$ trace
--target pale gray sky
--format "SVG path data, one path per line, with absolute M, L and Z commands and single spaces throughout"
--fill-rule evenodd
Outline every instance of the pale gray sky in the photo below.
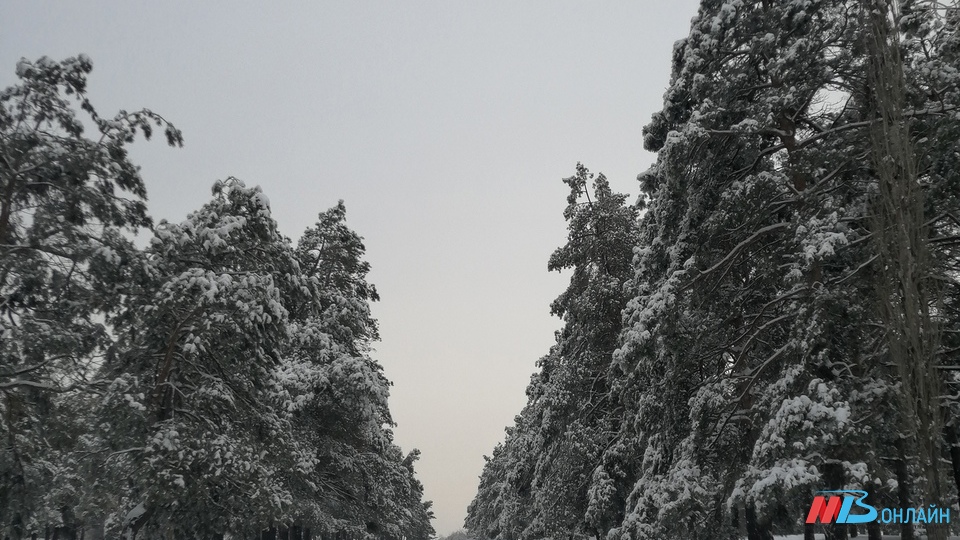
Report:
M 283 232 L 294 239 L 340 197 L 346 200 L 349 225 L 364 237 L 382 301 L 373 307 L 383 334 L 375 354 L 393 383 L 391 402 L 399 445 L 424 452 L 417 471 L 438 517 L 434 524 L 441 535 L 460 528 L 484 461 L 526 400 L 524 390 L 538 358 L 547 352 L 561 321 L 549 315 L 549 302 L 564 289 L 566 277 L 545 271 L 549 254 L 564 241 L 565 176 L 572 175 L 577 161 L 608 175 L 615 189 L 637 195 L 635 178 L 654 158 L 642 149 L 641 129 L 660 104 L 669 76 L 672 44 L 685 35 L 698 3 L 692 0 L 577 1 L 358 1 L 324 2 L 68 1 L 4 0 L 0 5 L 0 88 L 13 84 L 16 60 L 47 55 L 57 59 L 86 52 L 95 63 L 88 94 L 103 115 L 145 107 L 158 111 L 184 131 L 185 147 L 175 151 L 158 140 L 133 146 L 133 159 L 143 166 L 153 217 L 178 220 L 208 200 L 212 181 L 232 175 L 264 188 Z

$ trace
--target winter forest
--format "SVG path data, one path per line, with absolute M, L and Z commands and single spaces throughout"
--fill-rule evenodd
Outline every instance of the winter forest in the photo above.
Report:
M 146 538 L 184 539 L 263 538 L 428 538 L 432 533 L 430 503 L 422 501 L 422 486 L 413 474 L 417 451 L 403 455 L 392 439 L 387 380 L 368 349 L 379 333 L 368 307 L 379 295 L 365 277 L 369 270 L 361 238 L 346 226 L 343 201 L 322 213 L 294 244 L 277 230 L 266 194 L 233 178 L 214 183 L 212 198 L 180 223 L 152 222 L 144 204 L 144 183 L 126 151 L 127 143 L 160 129 L 170 145 L 182 144 L 182 134 L 158 114 L 145 110 L 101 117 L 84 94 L 91 61 L 83 55 L 60 62 L 22 60 L 16 67 L 21 84 L 0 92 L 0 188 L 0 285 L 1 289 L 0 400 L 0 536 L 11 539 Z M 131 232 L 151 230 L 146 248 L 135 247 Z M 87 139 L 78 105 L 98 135 Z
M 960 251 L 960 12 L 955 4 L 919 1 L 704 0 L 686 38 L 675 44 L 672 77 L 662 108 L 644 129 L 646 148 L 657 153 L 656 165 L 639 176 L 643 196 L 633 205 L 582 166 L 567 180 L 569 241 L 550 258 L 550 269 L 573 269 L 568 289 L 550 306 L 564 324 L 527 388 L 527 403 L 487 461 L 465 525 L 478 538 L 524 540 L 547 538 L 666 539 L 770 539 L 775 535 L 804 534 L 806 539 L 892 536 L 946 538 L 944 524 L 804 525 L 816 490 L 865 489 L 874 508 L 949 507 L 957 520 L 960 455 L 958 439 L 960 346 Z
M 546 264 L 571 276 L 566 290 L 548 307 L 563 325 L 526 388 L 527 403 L 486 461 L 459 540 L 733 540 L 891 538 L 944 540 L 960 532 L 941 512 L 960 515 L 960 7 L 932 0 L 703 0 L 686 37 L 674 45 L 671 82 L 643 136 L 657 163 L 638 177 L 641 195 L 632 201 L 582 164 L 566 180 L 568 238 Z M 158 134 L 172 147 L 183 145 L 183 133 L 151 109 L 102 115 L 86 93 L 93 62 L 83 54 L 62 60 L 24 58 L 14 67 L 19 83 L 0 91 L 0 539 L 410 540 L 434 538 L 433 513 L 414 470 L 419 451 L 403 452 L 394 439 L 387 378 L 372 349 L 380 334 L 370 304 L 378 300 L 362 237 L 348 227 L 344 201 L 329 207 L 295 241 L 280 232 L 265 192 L 232 177 L 214 182 L 211 197 L 179 223 L 155 218 L 148 212 L 146 186 L 128 145 Z M 913 519 L 860 524 L 806 523 L 814 496 L 824 490 L 862 490 L 874 509 L 910 509 Z

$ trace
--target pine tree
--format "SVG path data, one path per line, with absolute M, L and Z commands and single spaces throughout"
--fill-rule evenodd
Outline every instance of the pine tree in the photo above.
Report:
M 126 147 L 140 132 L 148 139 L 156 128 L 163 129 L 170 145 L 182 145 L 181 133 L 155 113 L 145 110 L 129 113 L 121 110 L 113 119 L 100 117 L 86 95 L 87 76 L 93 67 L 89 58 L 82 55 L 56 63 L 45 56 L 33 63 L 23 58 L 16 67 L 20 83 L 0 92 L 0 395 L 0 534 L 16 539 L 45 526 L 73 528 L 72 507 L 77 501 L 75 490 L 81 483 L 70 457 L 77 437 L 84 432 L 74 411 L 83 410 L 90 393 L 102 388 L 94 378 L 97 364 L 113 341 L 103 321 L 115 313 L 124 280 L 137 253 L 124 234 L 151 225 L 144 205 L 145 189 L 137 167 L 128 160 Z M 89 139 L 75 105 L 84 110 L 97 134 Z
M 369 267 L 361 258 L 364 250 L 360 237 L 345 227 L 343 203 L 321 215 L 317 226 L 307 230 L 296 249 L 279 234 L 263 192 L 232 179 L 215 184 L 213 200 L 180 224 L 161 223 L 141 263 L 137 284 L 115 326 L 122 339 L 104 367 L 104 376 L 112 381 L 101 407 L 98 437 L 110 476 L 107 491 L 126 484 L 120 503 L 106 519 L 108 531 L 128 532 L 150 538 L 172 534 L 185 537 L 236 536 L 284 536 L 308 530 L 318 534 L 381 534 L 393 537 L 426 538 L 432 534 L 430 509 L 413 469 L 418 452 L 404 456 L 392 440 L 387 402 L 389 383 L 367 351 L 377 329 L 367 303 L 376 290 L 364 280 Z
M 309 450 L 315 472 L 303 478 L 295 499 L 297 521 L 319 532 L 336 533 L 351 531 L 364 535 L 370 528 L 395 537 L 427 538 L 432 534 L 430 504 L 422 502 L 422 488 L 413 471 L 420 452 L 415 450 L 403 457 L 388 428 L 393 425 L 387 403 L 390 385 L 379 364 L 369 356 L 371 342 L 377 338 L 377 326 L 367 303 L 379 299 L 374 286 L 365 280 L 370 265 L 362 259 L 365 249 L 361 237 L 345 225 L 346 209 L 342 202 L 319 215 L 318 223 L 304 232 L 295 248 L 299 267 L 313 294 L 310 302 L 291 309 L 290 336 L 277 377 L 285 408 L 291 412 L 292 437 Z
M 636 269 L 635 298 L 625 314 L 628 324 L 617 360 L 628 375 L 620 391 L 625 402 L 634 403 L 628 436 L 645 456 L 631 496 L 624 527 L 637 537 L 713 538 L 736 535 L 727 503 L 743 508 L 748 536 L 761 539 L 778 525 L 793 526 L 800 506 L 837 454 L 840 439 L 853 440 L 848 387 L 868 376 L 857 364 L 857 325 L 837 332 L 857 311 L 859 292 L 826 287 L 831 281 L 848 280 L 864 256 L 845 247 L 864 235 L 861 220 L 865 198 L 855 187 L 856 164 L 844 136 L 856 123 L 849 89 L 861 86 L 850 63 L 852 17 L 841 2 L 704 2 L 687 38 L 675 48 L 673 81 L 665 97 L 665 107 L 645 130 L 647 148 L 659 152 L 656 166 L 641 178 L 650 203 Z M 816 428 L 808 432 L 786 420 L 806 416 Z M 863 468 L 853 459 L 846 473 L 855 475 Z
M 617 344 L 626 297 L 623 287 L 631 272 L 632 249 L 637 237 L 637 208 L 626 204 L 626 196 L 612 192 L 604 175 L 595 176 L 579 163 L 575 175 L 564 180 L 570 189 L 564 216 L 568 222 L 568 242 L 551 255 L 548 270 L 573 269 L 569 287 L 551 304 L 552 313 L 565 320 L 554 347 L 538 364 L 540 369 L 527 390 L 529 400 L 499 452 L 487 462 L 480 489 L 467 518 L 467 529 L 487 537 L 533 538 L 575 534 L 581 536 L 604 534 L 609 519 L 599 507 L 611 504 L 605 492 L 590 489 L 593 476 L 606 473 L 600 455 L 613 444 L 622 408 L 610 397 L 608 380 L 612 356 Z M 491 513 L 490 506 L 498 508 L 497 514 Z
M 291 246 L 278 232 L 264 194 L 233 179 L 215 184 L 213 200 L 179 224 L 161 222 L 141 262 L 138 274 L 114 326 L 120 340 L 103 366 L 102 375 L 111 381 L 102 403 L 99 435 L 114 457 L 106 462 L 111 487 L 128 486 L 120 493 L 122 502 L 108 521 L 119 530 L 154 528 L 148 535 L 208 536 L 226 532 L 237 535 L 257 533 L 259 525 L 281 517 L 293 501 L 284 476 L 308 471 L 283 471 L 275 457 L 287 455 L 288 418 L 272 403 L 268 384 L 287 338 L 288 304 L 302 302 L 306 287 Z

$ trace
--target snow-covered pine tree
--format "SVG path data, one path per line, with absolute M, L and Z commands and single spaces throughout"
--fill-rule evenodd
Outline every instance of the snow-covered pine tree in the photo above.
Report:
M 376 292 L 364 279 L 369 267 L 363 260 L 362 239 L 345 226 L 343 203 L 321 215 L 319 224 L 305 233 L 297 249 L 278 233 L 264 194 L 233 179 L 215 184 L 213 200 L 180 224 L 162 223 L 145 256 L 139 286 L 116 325 L 123 339 L 103 371 L 113 381 L 103 402 L 100 438 L 110 451 L 106 464 L 115 485 L 129 485 L 107 523 L 118 531 L 128 530 L 146 538 L 171 534 L 196 537 L 226 534 L 251 538 L 266 529 L 267 538 L 310 533 L 319 535 L 380 533 L 393 537 L 428 538 L 432 533 L 429 509 L 413 470 L 416 452 L 405 457 L 392 441 L 387 403 L 389 383 L 367 352 L 377 330 L 367 302 Z
M 548 265 L 549 270 L 572 270 L 570 285 L 551 305 L 552 313 L 563 319 L 564 326 L 557 336 L 557 346 L 541 362 L 541 378 L 545 384 L 542 398 L 545 420 L 541 427 L 544 451 L 539 458 L 535 478 L 538 513 L 550 535 L 574 531 L 581 535 L 602 537 L 606 532 L 607 517 L 597 504 L 596 491 L 591 489 L 592 477 L 605 467 L 601 460 L 602 453 L 615 443 L 623 409 L 618 400 L 609 392 L 612 355 L 617 346 L 621 327 L 621 313 L 627 302 L 624 285 L 632 273 L 633 248 L 638 238 L 637 207 L 626 203 L 626 196 L 612 191 L 603 173 L 595 176 L 579 163 L 575 175 L 564 180 L 570 188 L 564 215 L 568 223 L 568 242 L 553 253 Z
M 644 242 L 637 261 L 636 298 L 626 312 L 629 324 L 618 359 L 628 373 L 618 390 L 624 403 L 633 404 L 624 439 L 632 439 L 644 456 L 620 533 L 636 538 L 714 538 L 737 535 L 734 522 L 752 539 L 768 538 L 773 530 L 797 530 L 814 489 L 867 487 L 891 505 L 909 506 L 910 473 L 903 464 L 914 454 L 899 452 L 897 375 L 889 366 L 883 319 L 878 311 L 871 198 L 878 184 L 869 133 L 876 117 L 867 66 L 869 29 L 859 3 L 832 1 L 774 2 L 704 2 L 688 36 L 675 50 L 674 76 L 662 110 L 647 129 L 647 147 L 658 151 L 658 164 L 642 178 L 652 203 L 643 223 Z M 922 100 L 907 115 L 943 124 L 945 106 Z M 931 48 L 904 64 L 930 62 L 939 55 Z M 926 219 L 937 219 L 939 201 L 928 201 Z M 844 527 L 831 527 L 832 537 L 846 537 Z
M 543 537 L 542 520 L 537 518 L 533 490 L 533 478 L 537 460 L 542 453 L 539 437 L 539 427 L 543 420 L 539 396 L 542 391 L 539 374 L 534 374 L 527 389 L 528 403 L 515 419 L 514 425 L 507 428 L 504 442 L 496 446 L 491 457 L 485 456 L 485 465 L 481 475 L 477 494 L 469 506 L 465 523 L 465 528 L 478 538 L 512 540 Z
M 468 507 L 464 526 L 473 538 L 504 538 L 504 540 L 512 540 L 513 536 L 507 531 L 502 530 L 500 523 L 500 517 L 504 515 L 505 505 L 504 497 L 509 494 L 507 485 L 506 458 L 504 454 L 506 452 L 505 443 L 498 443 L 495 447 L 491 456 L 484 455 L 484 467 L 481 474 L 476 494 Z M 507 428 L 507 438 L 510 437 L 511 429 Z
M 97 365 L 112 340 L 104 321 L 115 312 L 136 251 L 124 234 L 151 225 L 144 205 L 145 189 L 137 167 L 128 160 L 126 147 L 140 132 L 148 139 L 155 129 L 163 130 L 170 145 L 182 145 L 181 133 L 159 116 L 147 110 L 119 113 L 111 119 L 99 116 L 86 94 L 87 76 L 93 67 L 90 59 L 82 55 L 59 62 L 43 57 L 34 62 L 23 59 L 16 65 L 20 83 L 0 92 L 0 442 L 0 536 L 18 539 L 43 530 L 66 529 L 66 535 L 77 531 L 78 490 L 88 482 L 76 461 L 77 443 L 88 428 L 84 415 L 91 393 L 103 389 L 94 378 Z M 84 122 L 74 109 L 78 106 L 89 116 Z M 92 137 L 85 134 L 85 124 L 96 132 Z
M 370 265 L 362 259 L 365 249 L 361 237 L 345 225 L 346 208 L 341 200 L 338 205 L 320 214 L 317 223 L 303 233 L 295 249 L 300 269 L 314 294 L 310 302 L 291 308 L 289 339 L 274 378 L 285 409 L 292 414 L 293 438 L 310 450 L 314 473 L 303 478 L 294 502 L 296 522 L 319 533 L 367 533 L 371 528 L 395 537 L 427 538 L 432 534 L 430 504 L 422 502 L 422 487 L 415 477 L 413 467 L 420 453 L 415 450 L 404 457 L 392 438 L 392 422 L 387 403 L 390 385 L 378 363 L 369 356 L 371 342 L 377 338 L 377 327 L 367 303 L 378 299 L 375 287 L 365 280 Z
M 842 2 L 703 2 L 688 37 L 675 47 L 673 79 L 665 97 L 665 106 L 646 129 L 648 149 L 658 151 L 657 165 L 640 179 L 650 200 L 634 286 L 636 297 L 626 312 L 628 326 L 617 360 L 627 375 L 618 389 L 624 402 L 634 404 L 626 434 L 643 453 L 640 477 L 636 479 L 622 531 L 638 538 L 717 538 L 737 535 L 727 501 L 741 508 L 749 537 L 764 538 L 775 525 L 795 526 L 799 510 L 827 464 L 840 459 L 840 437 L 854 442 L 847 388 L 865 375 L 856 363 L 857 324 L 843 327 L 857 310 L 858 292 L 825 287 L 832 280 L 852 281 L 850 272 L 863 260 L 852 250 L 840 250 L 863 234 L 856 228 L 863 209 L 863 195 L 849 185 L 857 164 L 843 135 L 850 128 L 850 88 L 859 88 L 850 62 L 852 17 Z M 807 416 L 812 429 L 782 421 Z M 845 470 L 853 474 L 864 468 L 851 459 Z
M 274 520 L 283 518 L 293 502 L 287 479 L 292 475 L 310 473 L 309 461 L 298 462 L 299 469 L 286 470 L 282 459 L 291 454 L 289 419 L 271 398 L 269 383 L 288 336 L 288 312 L 285 306 L 309 301 L 308 289 L 290 243 L 280 235 L 260 188 L 247 188 L 235 179 L 214 184 L 214 199 L 179 224 L 161 222 L 140 263 L 140 270 L 125 299 L 123 312 L 114 323 L 119 342 L 103 364 L 102 376 L 111 381 L 102 401 L 98 434 L 107 448 L 105 486 L 120 502 L 106 521 L 113 534 L 142 531 L 141 536 L 205 537 L 224 533 L 249 537 Z
M 527 390 L 528 402 L 502 446 L 486 464 L 480 489 L 467 518 L 467 528 L 483 537 L 537 538 L 562 535 L 603 536 L 610 518 L 595 499 L 598 492 L 590 489 L 592 478 L 605 469 L 599 458 L 615 441 L 621 409 L 607 390 L 611 360 L 621 328 L 621 312 L 627 300 L 622 287 L 631 274 L 632 247 L 637 238 L 637 208 L 627 204 L 625 195 L 614 193 L 602 173 L 596 177 L 578 163 L 575 175 L 563 180 L 570 189 L 564 216 L 568 222 L 568 242 L 553 253 L 548 265 L 549 270 L 573 269 L 569 287 L 552 303 L 552 313 L 564 319 L 564 327 L 557 335 L 557 342 L 538 364 L 540 368 Z

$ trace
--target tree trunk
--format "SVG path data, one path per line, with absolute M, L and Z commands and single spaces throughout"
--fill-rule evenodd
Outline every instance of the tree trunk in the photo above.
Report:
M 897 453 L 895 464 L 895 473 L 897 477 L 897 493 L 898 503 L 900 508 L 913 508 L 910 493 L 910 481 L 905 448 L 905 444 L 902 438 L 898 436 L 895 441 L 895 446 Z M 901 526 L 901 540 L 915 540 L 913 525 L 910 523 L 903 523 Z
M 96 518 L 90 530 L 91 536 L 91 540 L 104 540 L 105 534 L 105 529 L 104 525 L 103 520 Z
M 745 513 L 745 508 L 741 506 L 736 508 L 735 519 L 735 527 L 738 534 L 738 538 L 741 538 L 747 535 L 747 531 Z
M 828 489 L 833 490 L 840 490 L 844 488 L 845 474 L 842 463 L 838 461 L 830 461 L 823 464 L 823 476 L 824 482 Z M 845 524 L 832 523 L 824 526 L 826 540 L 848 540 L 847 527 Z
M 952 468 L 953 478 L 958 494 L 960 494 L 960 437 L 958 437 L 957 429 L 952 419 L 948 419 L 945 423 L 944 428 L 944 433 L 946 441 L 948 445 Z
M 914 147 L 907 118 L 904 114 L 906 94 L 898 28 L 893 21 L 899 21 L 898 4 L 892 0 L 862 0 L 868 29 L 867 44 L 869 55 L 867 77 L 872 109 L 870 133 L 873 165 L 877 173 L 878 193 L 874 202 L 873 236 L 877 251 L 879 310 L 886 331 L 889 354 L 899 374 L 903 432 L 915 448 L 923 481 L 919 484 L 922 504 L 944 504 L 940 468 L 941 434 L 940 383 L 934 360 L 939 341 L 936 327 L 930 313 L 930 306 L 938 294 L 931 279 L 933 269 L 928 251 L 924 211 L 924 196 L 919 187 Z M 926 531 L 930 540 L 946 540 L 946 527 L 940 524 L 929 524 Z
M 754 506 L 748 503 L 745 513 L 747 533 L 748 540 L 773 540 L 773 536 L 767 523 L 762 523 L 757 520 L 756 512 Z

